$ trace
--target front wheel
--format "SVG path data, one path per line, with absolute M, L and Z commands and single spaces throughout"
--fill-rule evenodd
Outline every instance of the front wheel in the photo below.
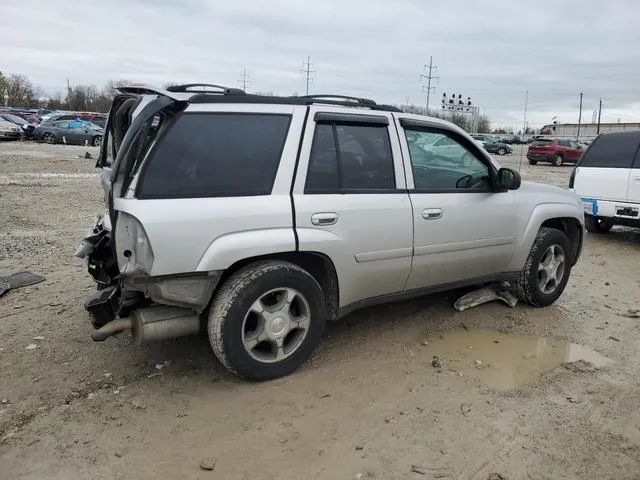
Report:
M 319 284 L 308 272 L 289 262 L 266 261 L 244 267 L 229 278 L 215 296 L 209 316 L 208 331 L 210 342 L 215 355 L 226 368 L 241 377 L 250 380 L 267 380 L 287 375 L 293 372 L 309 357 L 320 341 L 325 326 L 327 315 L 325 298 Z
M 566 234 L 557 229 L 542 227 L 538 233 L 525 265 L 515 286 L 516 293 L 520 300 L 536 307 L 545 307 L 555 302 L 563 292 L 569 279 L 572 263 L 571 244 Z
M 609 232 L 613 226 L 613 224 L 601 218 L 591 215 L 585 214 L 585 227 L 588 232 L 593 233 L 597 233 L 604 234 Z
M 532 165 L 537 165 L 538 162 L 535 160 L 529 160 L 529 164 Z
M 562 155 L 558 154 L 556 154 L 553 158 L 552 162 L 554 166 L 559 167 L 563 165 L 563 159 Z

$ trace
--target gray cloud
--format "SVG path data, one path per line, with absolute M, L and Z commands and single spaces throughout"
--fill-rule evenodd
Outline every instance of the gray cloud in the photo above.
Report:
M 603 121 L 640 121 L 640 100 L 635 83 L 640 73 L 640 55 L 636 53 L 640 32 L 636 25 L 640 4 L 635 0 L 565 2 L 542 0 L 524 3 L 511 0 L 429 2 L 422 0 L 180 0 L 115 0 L 95 2 L 31 0 L 28 8 L 12 2 L 0 5 L 1 71 L 26 74 L 49 94 L 65 90 L 67 77 L 74 83 L 101 84 L 122 78 L 158 84 L 174 81 L 205 81 L 235 86 L 243 67 L 250 76 L 250 90 L 288 94 L 305 91 L 301 65 L 309 54 L 316 70 L 311 91 L 367 96 L 386 103 L 425 103 L 418 76 L 432 54 L 440 77 L 431 105 L 436 108 L 443 92 L 459 92 L 473 100 L 498 125 L 521 125 L 526 90 L 529 94 L 529 122 L 538 125 L 548 123 L 555 114 L 563 121 L 577 121 L 578 93 L 584 91 L 584 119 L 589 121 L 600 96 L 604 99 Z

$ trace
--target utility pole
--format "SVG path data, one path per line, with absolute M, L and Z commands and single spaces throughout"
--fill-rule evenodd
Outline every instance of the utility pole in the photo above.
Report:
M 247 88 L 247 84 L 248 84 L 252 83 L 248 80 L 249 77 L 245 69 L 244 68 L 238 81 L 239 85 L 241 85 L 244 92 L 245 91 L 246 93 Z
M 427 74 L 420 74 L 420 79 L 423 80 L 423 79 L 427 80 L 426 86 L 423 82 L 422 86 L 423 90 L 426 90 L 426 115 L 428 115 L 430 96 L 431 91 L 435 91 L 435 87 L 431 87 L 431 80 L 439 80 L 439 77 L 433 75 L 433 72 L 437 70 L 438 67 L 433 65 L 433 59 L 431 55 L 429 65 L 424 65 L 424 69 Z
M 579 116 L 577 132 L 576 141 L 579 141 L 580 128 L 581 124 L 582 107 L 583 101 L 583 92 L 580 92 L 580 97 Z
M 602 105 L 602 100 L 600 97 L 599 104 L 598 114 L 597 129 L 597 134 L 601 133 L 600 132 L 601 115 Z
M 315 71 L 316 70 L 312 70 L 313 63 L 312 65 L 310 61 L 310 56 L 308 56 L 307 61 L 306 63 L 303 63 L 303 69 L 300 71 L 305 74 L 306 84 L 306 95 L 309 95 L 309 86 L 311 81 L 313 80 L 312 75 Z
M 524 113 L 523 126 L 522 135 L 522 139 L 525 139 L 527 134 L 526 132 L 527 128 L 527 122 L 526 117 L 527 119 L 528 97 L 528 89 L 526 92 L 525 100 Z M 520 148 L 520 155 L 519 166 L 518 171 L 522 170 L 521 169 L 523 158 L 524 152 L 524 148 Z

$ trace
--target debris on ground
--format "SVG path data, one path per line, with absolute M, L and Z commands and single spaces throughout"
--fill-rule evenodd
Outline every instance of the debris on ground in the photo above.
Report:
M 611 336 L 609 336 L 608 339 L 618 342 L 620 342 L 620 341 L 617 337 Z
M 6 277 L 0 277 L 0 297 L 9 290 L 37 284 L 45 280 L 45 277 L 25 271 L 15 273 Z
M 573 362 L 566 362 L 562 364 L 564 368 L 572 372 L 579 373 L 592 373 L 598 370 L 593 363 L 583 360 L 578 360 Z
M 25 347 L 25 350 L 34 350 L 40 347 L 36 344 L 30 344 Z
M 619 316 L 629 318 L 640 318 L 640 309 L 628 309 L 626 312 L 622 313 L 618 313 Z
M 507 480 L 507 477 L 504 476 L 498 473 L 493 472 L 488 475 L 487 480 Z
M 434 356 L 432 360 L 431 365 L 435 368 L 441 368 L 443 365 L 443 360 L 436 356 Z
M 208 458 L 201 461 L 200 466 L 201 469 L 207 471 L 211 471 L 215 469 L 216 461 L 217 460 L 212 458 Z
M 471 292 L 461 297 L 454 303 L 454 308 L 458 311 L 462 311 L 486 303 L 497 300 L 501 301 L 513 308 L 517 305 L 518 301 L 517 297 L 511 292 L 507 283 L 497 283 Z
M 41 341 L 45 340 L 45 337 L 43 336 L 36 336 L 32 337 L 32 339 L 37 341 Z
M 412 472 L 422 476 L 427 476 L 428 474 L 430 478 L 450 478 L 451 474 L 442 468 L 437 468 L 427 467 L 417 464 L 412 464 L 410 470 Z
M 469 412 L 471 412 L 471 405 L 467 403 L 461 403 L 460 408 L 462 414 L 466 417 Z
M 92 159 L 92 156 L 90 152 L 85 152 L 84 158 L 87 159 Z

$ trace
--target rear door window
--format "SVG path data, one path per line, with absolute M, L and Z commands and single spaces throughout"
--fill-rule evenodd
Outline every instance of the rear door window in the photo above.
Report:
M 554 142 L 551 140 L 544 139 L 540 139 L 538 140 L 534 140 L 531 145 L 534 146 L 549 146 Z
M 640 145 L 640 132 L 635 133 L 613 134 L 607 134 L 599 136 L 592 144 L 588 150 L 583 155 L 579 165 L 581 167 L 610 168 L 631 168 L 633 162 Z
M 290 115 L 231 113 L 212 114 L 183 114 L 158 143 L 154 153 L 143 168 L 137 194 L 138 198 L 186 198 L 267 195 L 271 192 L 290 123 Z

